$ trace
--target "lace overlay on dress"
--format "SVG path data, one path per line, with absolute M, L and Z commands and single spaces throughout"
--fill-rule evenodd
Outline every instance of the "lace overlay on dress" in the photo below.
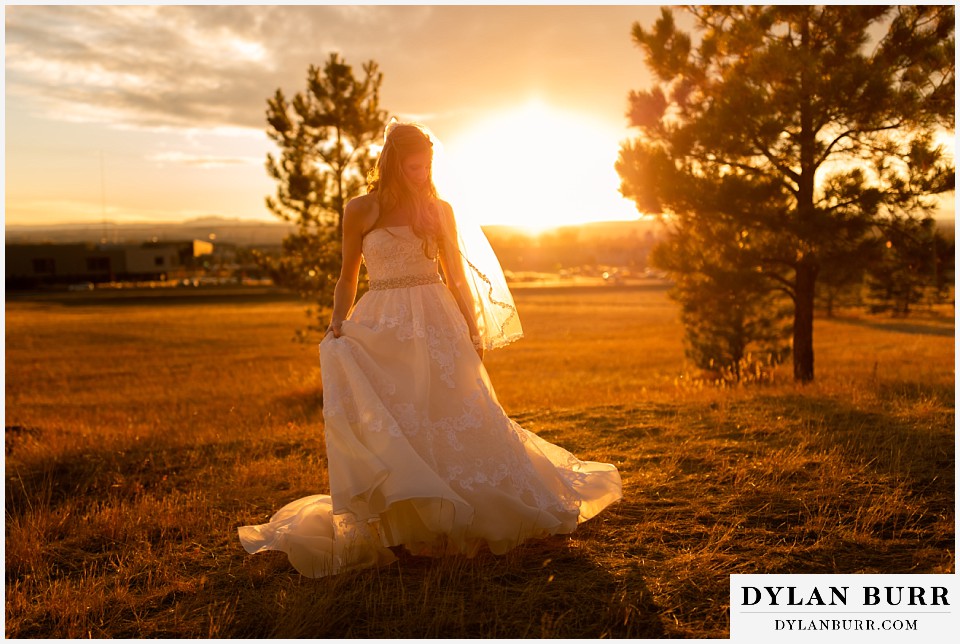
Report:
M 438 271 L 437 257 L 429 258 L 424 251 L 424 242 L 414 234 L 410 226 L 394 226 L 396 227 L 377 228 L 368 232 L 362 240 L 363 259 L 371 282 L 401 279 L 407 277 L 437 275 Z

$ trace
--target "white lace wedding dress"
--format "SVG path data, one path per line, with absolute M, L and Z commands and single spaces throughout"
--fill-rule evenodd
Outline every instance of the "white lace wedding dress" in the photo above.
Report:
M 392 562 L 395 555 L 386 547 L 402 545 L 415 555 L 475 554 L 484 546 L 501 555 L 527 539 L 568 532 L 621 497 L 621 479 L 614 465 L 583 461 L 510 421 L 499 404 L 454 297 L 441 280 L 436 260 L 428 259 L 410 226 L 373 229 L 363 240 L 363 256 L 372 285 L 343 324 L 341 337 L 326 336 L 320 345 L 324 405 L 323 409 L 331 494 L 305 497 L 282 507 L 267 524 L 239 527 L 240 540 L 247 551 L 283 550 L 299 573 L 313 577 Z

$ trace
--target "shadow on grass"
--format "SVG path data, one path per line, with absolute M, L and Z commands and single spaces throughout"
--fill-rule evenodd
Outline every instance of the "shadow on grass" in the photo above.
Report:
M 474 558 L 456 557 L 433 559 L 401 553 L 398 561 L 384 568 L 348 573 L 317 580 L 298 577 L 279 552 L 247 558 L 242 568 L 245 573 L 235 612 L 224 637 L 396 638 L 522 638 L 545 637 L 584 638 L 615 637 L 658 638 L 664 631 L 656 606 L 638 570 L 618 574 L 598 562 L 569 538 L 556 537 L 524 544 L 502 557 L 483 552 Z
M 830 318 L 831 322 L 892 332 L 916 335 L 924 335 L 948 337 L 954 337 L 955 330 L 952 318 L 944 318 L 942 322 L 950 322 L 949 326 L 942 323 L 925 324 L 919 320 L 914 322 L 900 321 L 895 322 L 860 318 L 836 317 Z
M 910 382 L 886 382 L 878 384 L 877 391 L 879 399 L 892 405 L 891 409 L 874 408 L 865 410 L 841 400 L 830 398 L 817 398 L 799 395 L 784 395 L 756 400 L 772 413 L 790 414 L 807 429 L 805 435 L 817 449 L 839 453 L 853 466 L 865 467 L 880 477 L 906 482 L 912 489 L 925 490 L 933 479 L 940 481 L 941 493 L 953 490 L 955 457 L 953 427 L 953 388 L 946 385 L 929 385 Z M 910 405 L 931 406 L 934 408 L 919 410 L 912 419 L 909 412 Z
M 40 464 L 7 464 L 5 507 L 8 518 L 14 518 L 39 508 L 56 511 L 62 506 L 68 507 L 141 498 L 145 495 L 166 496 L 175 492 L 203 494 L 210 490 L 201 489 L 202 485 L 214 486 L 224 481 L 224 473 L 237 462 L 253 462 L 263 459 L 283 459 L 307 453 L 322 453 L 323 446 L 319 436 L 301 439 L 266 437 L 257 441 L 241 440 L 171 446 L 146 442 L 120 450 L 88 450 L 81 453 L 69 453 Z M 283 481 L 264 482 L 263 489 L 281 491 L 290 487 Z M 241 491 L 231 491 L 232 495 L 240 495 Z M 254 504 L 265 499 L 253 499 Z
M 806 573 L 909 573 L 937 571 L 941 566 L 953 567 L 955 471 L 953 392 L 951 387 L 892 382 L 878 385 L 878 398 L 885 403 L 864 409 L 840 399 L 792 394 L 760 397 L 730 406 L 733 417 L 753 417 L 753 428 L 718 424 L 718 437 L 740 438 L 744 466 L 733 479 L 741 482 L 733 498 L 705 487 L 708 497 L 715 494 L 718 503 L 741 534 L 767 546 L 768 553 L 757 553 L 755 572 Z M 763 473 L 759 476 L 752 475 L 753 468 Z

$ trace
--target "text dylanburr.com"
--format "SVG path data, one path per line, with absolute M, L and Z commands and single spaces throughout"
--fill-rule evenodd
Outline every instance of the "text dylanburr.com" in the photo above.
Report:
M 887 641 L 918 642 L 953 641 L 960 629 L 960 612 L 957 607 L 960 597 L 956 575 L 936 574 L 919 574 L 771 575 L 730 575 L 730 638 L 736 642 L 805 641 L 846 643 Z

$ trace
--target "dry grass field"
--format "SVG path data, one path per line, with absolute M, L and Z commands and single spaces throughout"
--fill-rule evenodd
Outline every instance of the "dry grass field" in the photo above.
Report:
M 729 573 L 945 573 L 954 571 L 954 320 L 952 307 L 895 320 L 849 312 L 815 324 L 817 382 L 804 387 L 792 384 L 787 366 L 769 385 L 722 389 L 696 381 L 686 370 L 675 306 L 660 288 L 517 289 L 527 339 L 487 357 L 491 378 L 508 413 L 526 427 L 588 459 L 617 463 L 624 479 L 625 499 L 570 535 L 528 544 L 503 557 L 436 560 L 405 556 L 389 567 L 316 580 L 299 577 L 280 552 L 248 556 L 237 541 L 237 525 L 263 522 L 287 500 L 327 490 L 318 348 L 290 341 L 305 319 L 297 301 L 218 300 L 75 303 L 6 301 L 5 627 L 8 637 L 727 637 Z

